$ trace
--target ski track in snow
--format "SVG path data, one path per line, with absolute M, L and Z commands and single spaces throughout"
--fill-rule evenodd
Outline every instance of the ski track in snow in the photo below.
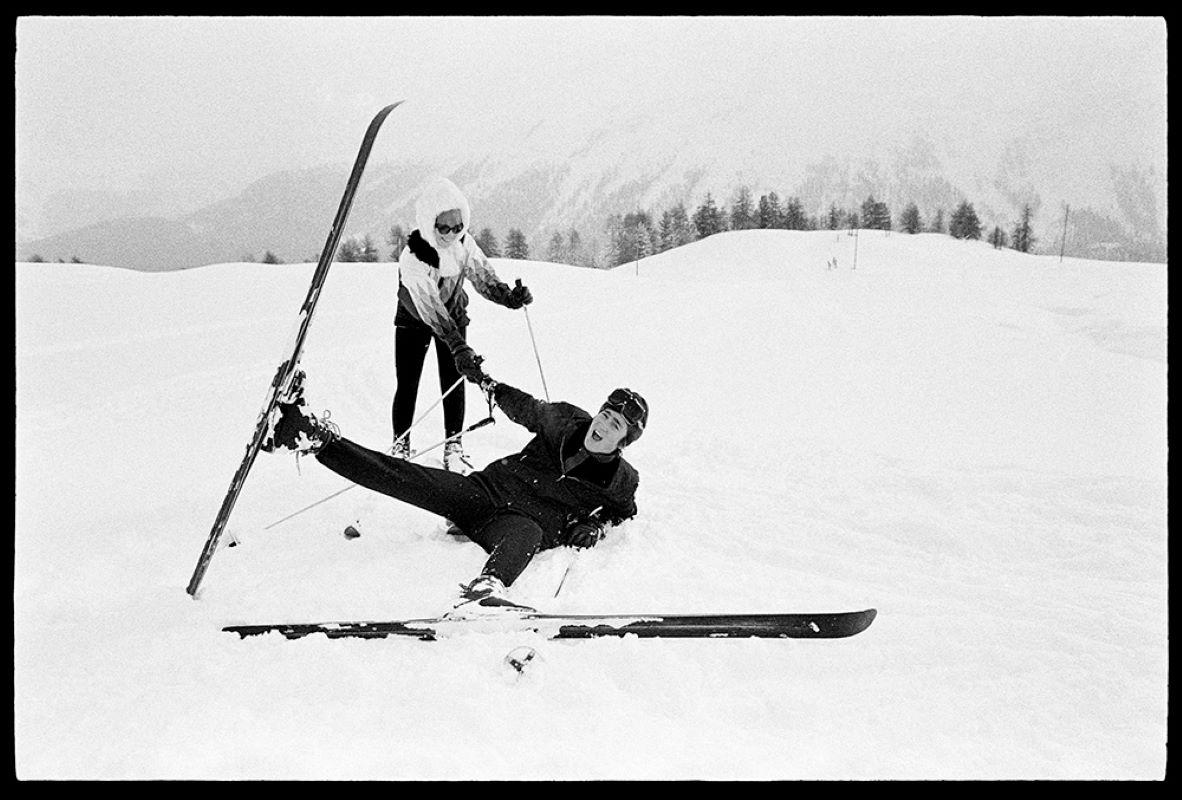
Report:
M 501 279 L 523 278 L 537 298 L 529 311 L 551 395 L 593 410 L 613 386 L 637 388 L 653 406 L 649 429 L 627 455 L 640 471 L 639 516 L 614 529 L 596 549 L 542 552 L 512 589 L 513 597 L 557 613 L 832 611 L 878 607 L 872 628 L 850 640 L 545 641 L 534 635 L 478 634 L 439 641 L 238 638 L 219 630 L 226 624 L 426 617 L 444 610 L 485 559 L 478 546 L 446 536 L 439 518 L 357 488 L 267 531 L 264 526 L 347 485 L 312 459 L 260 455 L 232 517 L 196 603 L 183 590 L 248 439 L 313 267 L 230 264 L 155 275 L 79 265 L 16 265 L 17 447 L 14 615 L 16 774 L 25 779 L 337 778 L 413 779 L 1162 778 L 1165 766 L 1167 676 L 1165 266 L 1033 257 L 936 236 L 861 232 L 853 267 L 854 238 L 845 233 L 756 231 L 723 234 L 604 273 L 535 262 L 495 261 Z M 388 447 L 395 266 L 337 264 L 328 278 L 303 358 L 312 408 L 327 408 L 348 437 L 377 448 Z M 493 377 L 543 395 L 525 319 L 473 296 L 471 340 Z M 498 423 L 466 438 L 478 466 L 523 446 L 529 434 L 498 415 Z M 510 648 L 533 645 L 542 659 L 513 682 L 499 664 Z M 438 409 L 414 433 L 417 448 L 443 438 Z M 439 397 L 433 357 L 427 358 L 419 411 Z M 468 421 L 484 416 L 481 394 L 468 388 Z

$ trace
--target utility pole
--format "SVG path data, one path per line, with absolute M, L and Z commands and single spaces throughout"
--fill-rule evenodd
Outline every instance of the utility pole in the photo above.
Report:
M 1069 211 L 1069 204 L 1065 206 L 1065 211 L 1061 244 L 1060 263 L 1062 263 L 1065 250 L 1065 244 Z

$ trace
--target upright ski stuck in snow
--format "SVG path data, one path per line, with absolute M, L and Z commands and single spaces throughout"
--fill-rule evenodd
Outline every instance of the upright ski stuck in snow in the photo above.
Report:
M 576 639 L 635 636 L 642 638 L 842 638 L 855 635 L 869 627 L 876 615 L 875 608 L 859 611 L 831 613 L 680 615 L 555 615 L 535 613 L 507 613 L 490 617 L 440 618 L 379 622 L 349 622 L 242 625 L 224 627 L 224 631 L 240 634 L 240 638 L 277 632 L 290 640 L 318 633 L 331 638 L 384 638 L 392 636 L 431 641 L 463 633 L 534 632 L 552 639 Z
M 368 126 L 350 175 L 339 207 L 320 257 L 307 295 L 300 309 L 294 340 L 286 358 L 279 366 L 270 386 L 252 438 L 246 449 L 245 455 L 232 480 L 187 588 L 189 594 L 195 597 L 251 467 L 259 452 L 265 436 L 269 419 L 277 404 L 290 396 L 302 351 L 316 304 L 338 246 L 363 172 L 379 129 L 390 112 L 404 101 L 398 101 L 380 110 Z

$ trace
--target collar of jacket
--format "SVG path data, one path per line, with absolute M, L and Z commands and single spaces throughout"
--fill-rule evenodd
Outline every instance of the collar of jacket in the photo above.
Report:
M 440 261 L 438 252 L 422 236 L 419 230 L 415 229 L 411 233 L 408 239 L 407 244 L 413 255 L 421 261 L 433 268 L 438 269 Z
M 583 441 L 591 423 L 591 420 L 585 420 L 562 435 L 558 448 L 560 471 L 564 478 L 576 467 L 589 459 L 605 465 L 615 462 L 617 466 L 622 454 L 622 450 L 618 449 L 608 454 L 594 453 L 586 449 Z M 568 457 L 567 453 L 568 447 L 572 451 Z
M 434 269 L 440 269 L 440 259 L 438 251 L 425 240 L 417 228 L 411 232 L 406 244 L 413 255 L 421 261 Z M 464 241 L 467 234 L 463 233 L 458 241 Z

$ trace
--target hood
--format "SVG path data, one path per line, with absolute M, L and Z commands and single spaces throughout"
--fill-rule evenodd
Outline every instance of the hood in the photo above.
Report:
M 459 209 L 466 233 L 470 225 L 470 206 L 465 196 L 453 182 L 446 178 L 441 177 L 432 180 L 426 185 L 415 204 L 415 224 L 423 238 L 434 247 L 439 247 L 434 226 L 435 220 L 439 214 L 452 209 Z

